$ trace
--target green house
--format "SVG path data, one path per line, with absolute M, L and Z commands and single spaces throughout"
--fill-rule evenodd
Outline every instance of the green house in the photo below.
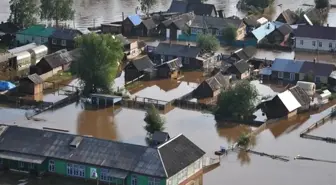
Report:
M 16 41 L 19 45 L 23 45 L 29 43 L 35 43 L 38 45 L 44 44 L 48 44 L 48 38 L 54 33 L 55 29 L 56 28 L 48 27 L 44 26 L 46 25 L 36 25 L 32 26 L 27 28 L 28 29 L 21 30 L 16 33 Z
M 0 125 L 0 169 L 28 172 L 38 175 L 42 175 L 46 173 L 67 176 L 82 179 L 97 181 L 104 183 L 120 185 L 177 185 L 185 182 L 192 176 L 202 171 L 203 165 L 203 159 L 205 152 L 198 147 L 185 136 L 181 134 L 156 147 L 152 147 L 136 145 L 70 134 L 22 127 Z

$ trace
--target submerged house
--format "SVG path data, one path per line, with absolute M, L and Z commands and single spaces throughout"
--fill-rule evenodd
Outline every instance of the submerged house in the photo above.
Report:
M 289 39 L 291 34 L 292 34 L 293 30 L 289 24 L 282 24 L 281 26 L 277 27 L 276 28 L 276 29 L 267 36 L 267 40 L 271 43 L 274 43 L 279 44 L 283 46 L 286 45 L 287 40 Z
M 181 60 L 179 58 L 175 58 L 175 59 L 168 61 L 160 65 L 156 66 L 157 72 L 157 77 L 160 78 L 172 78 L 176 79 L 178 78 L 180 74 L 180 70 L 183 65 L 182 64 Z
M 75 29 L 63 28 L 55 28 L 55 29 L 49 37 L 49 42 L 48 40 L 49 48 L 50 50 L 57 51 L 62 49 L 66 49 L 69 50 L 75 49 L 75 38 L 79 36 L 83 35 L 81 31 Z
M 142 75 L 149 74 L 150 76 L 155 75 L 154 66 L 154 65 L 150 58 L 146 55 L 147 56 L 140 56 L 128 62 L 124 69 L 125 73 L 125 80 L 126 82 L 135 80 L 136 79 L 142 76 Z
M 49 42 L 49 38 L 53 33 L 55 30 L 55 28 L 44 26 L 46 25 L 34 25 L 22 30 L 21 30 L 16 33 L 16 41 L 18 45 L 22 45 L 30 43 L 35 43 L 38 45 L 42 44 L 46 44 L 46 46 Z
M 158 34 L 157 25 L 157 24 L 152 18 L 148 18 L 148 19 L 141 20 L 143 21 L 137 26 L 137 36 L 148 37 L 148 36 L 152 36 Z
M 256 29 L 251 32 L 253 36 L 257 43 L 261 42 L 265 37 L 274 31 L 276 27 L 274 26 L 276 25 L 271 22 L 269 22 L 267 23 L 263 25 L 262 25 Z
M 202 172 L 203 164 L 203 160 L 205 152 L 197 146 L 185 136 L 181 134 L 156 147 L 143 146 L 89 137 L 70 134 L 15 126 L 6 126 L 2 125 L 0 128 L 0 168 L 25 172 L 29 172 L 40 175 L 46 173 L 52 175 L 57 175 L 110 184 L 127 185 L 158 184 L 168 184 L 177 185 L 185 182 L 194 175 Z
M 230 78 L 229 76 L 225 76 L 220 72 L 215 75 L 203 81 L 193 92 L 193 97 L 199 99 L 213 97 L 215 97 L 219 95 L 221 91 L 226 89 L 230 87 Z
M 250 71 L 251 73 L 250 66 L 245 60 L 241 60 L 239 61 L 234 63 L 229 67 L 221 73 L 226 74 L 234 75 L 236 79 L 246 79 L 250 77 Z

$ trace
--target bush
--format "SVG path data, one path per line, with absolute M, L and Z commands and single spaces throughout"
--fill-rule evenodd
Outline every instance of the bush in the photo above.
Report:
M 208 52 L 217 51 L 220 45 L 220 44 L 217 38 L 214 36 L 210 34 L 199 34 L 197 37 L 197 46 L 201 48 L 203 51 Z

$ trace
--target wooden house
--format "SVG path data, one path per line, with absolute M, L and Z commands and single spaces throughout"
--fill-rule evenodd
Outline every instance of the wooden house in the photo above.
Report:
M 276 21 L 284 23 L 291 25 L 296 24 L 296 22 L 297 22 L 299 18 L 297 14 L 293 11 L 289 9 L 288 9 L 284 11 L 276 18 Z
M 285 42 L 289 39 L 291 34 L 292 34 L 293 30 L 289 24 L 282 24 L 281 26 L 277 27 L 276 28 L 273 32 L 268 35 L 267 34 L 267 39 L 270 43 L 274 43 L 282 45 L 285 45 Z
M 156 66 L 157 72 L 157 77 L 160 78 L 172 78 L 177 79 L 180 74 L 180 69 L 182 66 L 182 64 L 179 58 L 178 58 L 171 60 L 160 65 Z
M 101 29 L 102 33 L 103 33 L 107 34 L 105 33 L 117 34 L 121 34 L 122 32 L 122 22 L 113 22 L 115 23 L 111 23 L 101 24 Z
M 153 73 L 155 72 L 153 63 L 148 56 L 141 56 L 132 60 L 126 65 L 124 69 L 125 73 L 125 80 L 126 82 L 135 80 L 136 79 L 140 77 L 146 73 Z M 151 77 L 151 74 L 150 75 Z
M 40 76 L 35 73 L 36 74 L 28 75 L 28 76 L 23 78 L 19 80 L 20 85 L 19 87 L 19 91 L 22 93 L 30 94 L 32 95 L 41 94 L 43 91 L 43 80 Z
M 158 35 L 157 26 L 157 25 L 152 18 L 147 18 L 149 19 L 142 20 L 142 21 L 139 26 L 138 24 L 137 31 L 137 36 L 147 37 L 156 35 L 157 33 Z
M 26 173 L 33 173 L 39 175 L 56 175 L 74 179 L 79 178 L 88 181 L 91 183 L 124 185 L 165 184 L 182 184 L 192 179 L 198 174 L 202 173 L 205 152 L 182 134 L 176 136 L 172 138 L 164 144 L 156 147 L 144 146 L 77 135 L 67 133 L 22 127 L 1 125 L 0 128 L 0 138 L 1 142 L 0 149 L 1 153 L 0 158 L 0 168 Z M 116 155 L 105 155 L 100 151 L 110 151 Z
M 224 71 L 221 72 L 225 74 L 230 74 L 235 76 L 238 79 L 245 79 L 250 77 L 250 72 L 251 72 L 249 64 L 244 60 L 241 60 L 233 64 Z
M 193 97 L 199 99 L 205 98 L 214 97 L 218 96 L 220 94 L 221 90 L 224 90 L 230 87 L 230 78 L 227 76 L 225 76 L 220 72 L 215 75 L 203 81 L 193 92 Z
M 75 49 L 75 38 L 82 35 L 82 32 L 78 31 L 80 30 L 65 28 L 55 28 L 55 29 L 49 37 L 48 43 L 50 51 L 57 51 L 63 49 L 71 50 Z
M 132 16 L 128 16 L 125 20 L 124 19 L 122 23 L 123 31 L 123 35 L 128 36 L 135 36 L 137 33 L 137 26 L 141 24 L 142 20 L 139 15 L 130 15 Z

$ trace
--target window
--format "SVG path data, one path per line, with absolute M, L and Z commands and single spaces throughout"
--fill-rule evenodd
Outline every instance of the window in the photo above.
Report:
M 315 46 L 316 46 L 316 41 L 312 41 L 312 45 Z
M 34 169 L 35 168 L 35 164 L 31 163 L 29 163 L 29 167 L 30 169 Z
M 278 78 L 281 79 L 283 78 L 284 74 L 283 72 L 278 72 Z
M 290 73 L 290 80 L 293 81 L 295 80 L 295 73 Z
M 303 40 L 300 40 L 300 44 L 303 45 Z
M 186 57 L 184 62 L 185 64 L 189 64 L 190 62 L 190 58 Z
M 22 162 L 18 162 L 19 168 L 24 168 L 24 163 Z
M 329 43 L 329 48 L 332 48 L 332 43 Z
M 101 181 L 112 182 L 114 180 L 112 176 L 111 178 L 110 171 L 111 170 L 105 169 L 101 169 L 100 179 Z
M 315 83 L 320 83 L 321 81 L 320 82 L 320 77 L 316 76 L 315 79 Z
M 85 167 L 81 165 L 73 164 L 69 164 L 68 162 L 67 167 L 67 175 L 71 176 L 80 177 L 85 177 Z
M 55 170 L 55 162 L 53 160 L 49 160 L 49 172 L 54 172 Z
M 55 45 L 57 44 L 57 40 L 56 39 L 52 39 L 52 44 Z
M 137 181 L 137 176 L 136 175 L 132 175 L 131 180 L 131 185 L 137 185 L 138 184 Z
M 61 43 L 62 46 L 66 46 L 66 40 L 62 40 Z
M 322 47 L 322 42 L 319 42 L 319 47 Z

